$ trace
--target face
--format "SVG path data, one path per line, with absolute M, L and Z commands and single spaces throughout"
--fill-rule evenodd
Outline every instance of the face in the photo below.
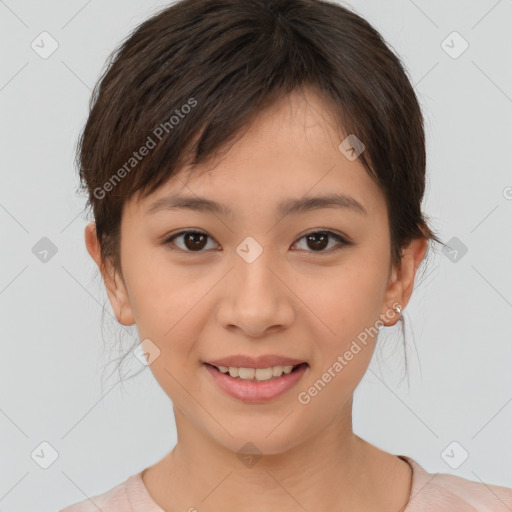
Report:
M 244 136 L 213 162 L 182 171 L 152 195 L 126 202 L 121 225 L 121 260 L 123 280 L 115 279 L 109 287 L 109 297 L 119 321 L 127 325 L 135 322 L 156 379 L 173 403 L 178 429 L 185 423 L 235 452 L 248 441 L 265 454 L 279 453 L 320 433 L 333 420 L 347 421 L 350 417 L 353 392 L 366 371 L 374 349 L 379 325 L 393 325 L 398 317 L 392 306 L 398 302 L 404 308 L 422 250 L 402 281 L 391 264 L 387 209 L 383 194 L 357 159 L 351 162 L 338 148 L 341 141 L 322 98 L 310 90 L 306 96 L 295 93 L 261 113 Z M 233 367 L 266 368 L 284 363 L 305 362 L 296 369 L 267 381 L 249 382 L 220 372 L 208 364 L 241 355 L 250 360 L 231 361 Z M 222 205 L 222 209 L 177 207 L 177 195 L 195 200 L 206 199 Z M 305 199 L 336 194 L 346 200 L 327 203 Z M 267 380 L 270 371 L 262 370 L 258 376 Z M 259 358 L 272 355 L 283 360 Z M 289 209 L 297 201 L 303 207 Z

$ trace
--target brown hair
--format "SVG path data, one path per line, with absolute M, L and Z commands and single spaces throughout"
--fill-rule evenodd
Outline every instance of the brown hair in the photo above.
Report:
M 234 139 L 261 110 L 283 95 L 307 87 L 315 87 L 332 106 L 331 114 L 341 132 L 354 135 L 364 143 L 365 149 L 358 157 L 384 193 L 389 215 L 392 265 L 399 265 L 403 248 L 414 239 L 420 237 L 443 244 L 429 227 L 421 209 L 425 185 L 426 158 L 423 119 L 419 103 L 400 59 L 370 24 L 358 15 L 337 3 L 319 0 L 180 0 L 140 24 L 110 56 L 108 65 L 93 91 L 88 119 L 78 143 L 77 158 L 82 189 L 88 193 L 88 206 L 92 208 L 103 261 L 109 260 L 120 273 L 120 227 L 123 205 L 137 193 L 143 196 L 154 191 L 186 164 L 192 165 L 204 162 Z

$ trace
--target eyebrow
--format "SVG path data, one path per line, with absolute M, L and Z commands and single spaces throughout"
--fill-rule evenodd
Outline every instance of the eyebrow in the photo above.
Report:
M 345 194 L 334 193 L 326 195 L 304 197 L 296 199 L 287 199 L 277 204 L 276 213 L 283 216 L 308 212 L 314 210 L 329 208 L 339 208 L 351 210 L 363 215 L 367 215 L 368 213 L 365 207 L 354 198 Z M 150 215 L 163 210 L 188 209 L 188 210 L 209 212 L 227 217 L 234 218 L 234 213 L 232 209 L 227 206 L 209 199 L 196 196 L 182 196 L 175 194 L 160 199 L 154 202 L 145 213 L 145 215 Z

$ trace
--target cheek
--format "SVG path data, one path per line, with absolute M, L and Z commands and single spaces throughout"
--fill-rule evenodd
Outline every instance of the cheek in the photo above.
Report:
M 338 347 L 348 342 L 369 327 L 376 325 L 380 313 L 385 270 L 381 264 L 369 264 L 366 259 L 354 254 L 354 257 L 345 261 L 337 268 L 332 267 L 320 275 L 302 277 L 297 283 L 297 294 L 303 301 L 305 305 L 304 310 L 323 333 L 322 340 L 332 340 L 332 344 Z
M 198 266 L 183 266 L 172 265 L 165 257 L 157 259 L 154 255 L 151 259 L 146 260 L 140 255 L 126 259 L 126 273 L 129 278 L 131 301 L 140 340 L 150 340 L 149 345 L 158 356 L 151 361 L 150 368 L 155 378 L 165 392 L 179 403 L 187 400 L 187 394 L 180 385 L 190 379 L 192 370 L 198 363 L 198 354 L 194 352 L 207 318 L 205 306 L 208 294 L 218 281 L 218 277 L 211 272 L 200 272 Z
M 166 256 L 165 251 L 159 249 L 138 247 L 133 243 L 130 251 L 127 243 L 123 264 L 129 287 L 130 301 L 138 328 L 148 337 L 154 336 L 159 339 L 163 339 L 173 334 L 188 314 L 193 312 L 195 306 L 208 289 L 208 282 L 194 274 L 192 267 L 176 266 Z
M 304 302 L 313 305 L 315 315 L 311 314 L 306 323 L 312 326 L 311 338 L 315 340 L 316 363 L 309 379 L 301 388 L 301 405 L 309 401 L 316 411 L 338 411 L 347 402 L 367 370 L 374 351 L 379 331 L 378 326 L 382 285 L 382 272 L 375 265 L 372 270 L 365 271 L 361 260 L 356 264 L 347 266 L 336 272 L 332 272 L 328 280 L 323 280 L 324 285 L 320 288 L 320 281 L 311 282 L 302 289 L 303 297 L 308 297 Z

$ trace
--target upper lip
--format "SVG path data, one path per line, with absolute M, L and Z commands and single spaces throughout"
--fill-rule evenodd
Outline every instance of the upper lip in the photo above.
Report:
M 244 355 L 234 355 L 219 359 L 206 361 L 206 363 L 215 366 L 255 368 L 266 368 L 274 366 L 292 366 L 306 362 L 303 360 L 276 355 L 265 355 L 257 357 L 253 357 Z

